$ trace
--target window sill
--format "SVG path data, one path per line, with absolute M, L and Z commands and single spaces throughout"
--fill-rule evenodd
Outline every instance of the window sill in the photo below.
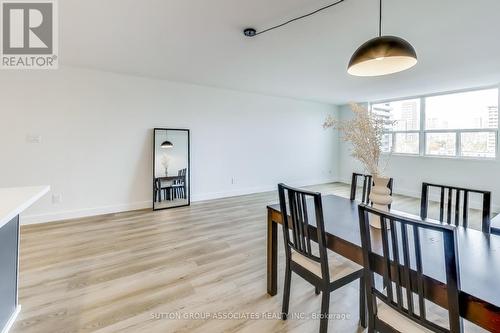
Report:
M 396 153 L 390 154 L 386 153 L 382 153 L 383 156 L 388 157 L 392 156 L 399 157 L 419 158 L 428 159 L 441 159 L 445 160 L 468 161 L 491 162 L 497 162 L 499 158 L 475 157 L 450 156 L 428 155 L 412 154 Z

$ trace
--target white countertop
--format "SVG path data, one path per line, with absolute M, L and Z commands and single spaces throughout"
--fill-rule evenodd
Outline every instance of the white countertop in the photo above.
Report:
M 2 227 L 16 216 L 25 210 L 44 195 L 50 190 L 50 186 L 37 186 L 35 187 L 27 187 L 5 188 L 0 188 L 0 228 Z

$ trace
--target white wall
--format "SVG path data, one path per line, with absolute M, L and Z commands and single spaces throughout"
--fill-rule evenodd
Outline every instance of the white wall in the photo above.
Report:
M 474 160 L 428 157 L 424 157 L 393 155 L 390 158 L 388 167 L 386 171 L 387 175 L 394 178 L 394 192 L 415 197 L 420 197 L 421 187 L 422 182 L 431 182 L 440 184 L 461 186 L 483 190 L 490 190 L 492 193 L 492 209 L 497 212 L 500 211 L 500 169 L 500 160 Z M 363 171 L 362 166 L 350 156 L 350 144 L 341 141 L 339 151 L 339 168 L 340 178 L 343 182 L 350 183 L 351 177 L 353 171 Z M 339 106 L 339 115 L 341 119 L 347 119 L 353 115 L 348 105 Z
M 0 78 L 1 103 L 0 112 L 0 187 L 49 184 L 53 191 L 28 211 L 24 219 L 25 223 L 46 221 L 142 208 L 151 206 L 152 148 L 152 127 L 191 128 L 192 200 L 199 200 L 275 189 L 277 182 L 283 181 L 297 185 L 313 184 L 336 180 L 338 144 L 335 132 L 322 130 L 321 124 L 328 113 L 336 113 L 336 107 L 324 104 L 196 86 L 75 68 L 64 68 L 54 71 L 2 71 Z M 40 143 L 29 143 L 28 136 L 42 137 Z M 62 194 L 62 202 L 54 204 L 51 197 Z M 237 181 L 231 185 L 232 176 Z

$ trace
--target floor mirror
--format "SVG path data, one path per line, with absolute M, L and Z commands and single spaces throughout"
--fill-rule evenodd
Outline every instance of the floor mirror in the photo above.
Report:
M 153 152 L 153 209 L 158 210 L 190 205 L 190 133 L 188 129 L 155 128 L 153 136 L 154 147 Z

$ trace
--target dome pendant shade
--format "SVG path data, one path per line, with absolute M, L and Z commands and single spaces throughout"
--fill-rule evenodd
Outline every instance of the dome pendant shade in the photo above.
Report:
M 173 146 L 173 144 L 169 141 L 165 141 L 161 144 L 161 148 L 172 148 Z
M 355 76 L 378 76 L 390 74 L 406 70 L 414 66 L 417 62 L 417 56 L 415 50 L 411 44 L 405 40 L 401 38 L 393 36 L 380 36 L 372 39 L 366 42 L 357 49 L 352 56 L 348 66 L 348 73 Z

